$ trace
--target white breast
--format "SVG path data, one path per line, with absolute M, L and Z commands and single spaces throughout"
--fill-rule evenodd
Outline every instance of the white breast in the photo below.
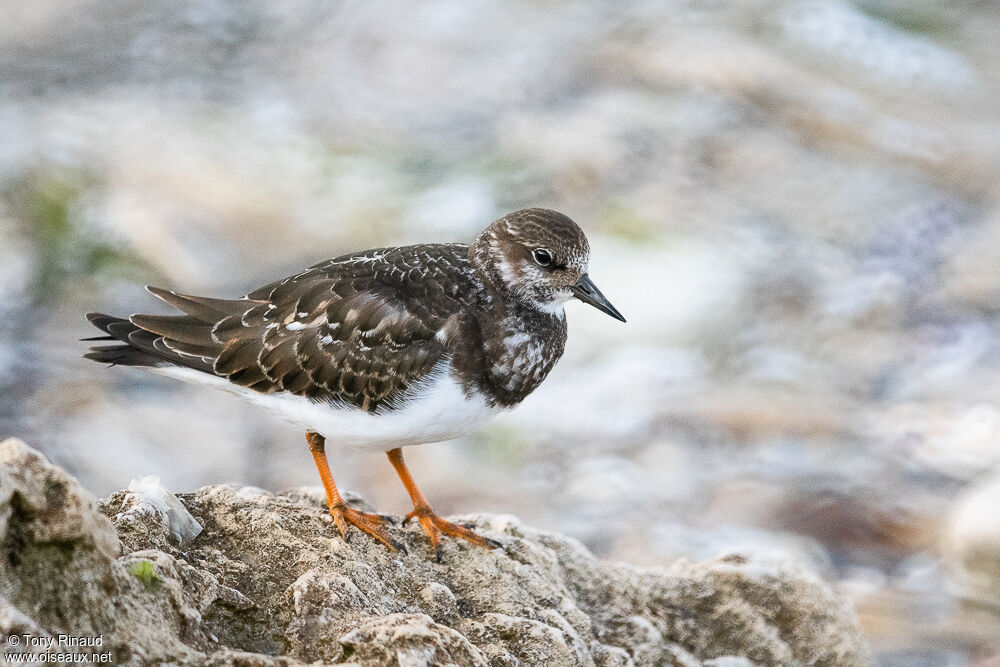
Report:
M 424 381 L 410 388 L 396 409 L 370 414 L 352 406 L 340 407 L 288 394 L 264 394 L 233 384 L 222 378 L 191 369 L 172 366 L 150 367 L 151 371 L 186 381 L 214 386 L 234 393 L 273 412 L 304 429 L 315 431 L 325 436 L 329 446 L 344 445 L 377 451 L 387 451 L 393 448 L 438 442 L 453 439 L 478 428 L 503 411 L 501 407 L 490 407 L 479 393 L 468 398 L 452 372 L 449 362 L 444 361 L 433 370 Z

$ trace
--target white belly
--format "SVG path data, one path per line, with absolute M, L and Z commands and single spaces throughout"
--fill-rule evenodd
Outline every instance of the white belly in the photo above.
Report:
M 427 380 L 412 388 L 406 400 L 397 409 L 371 414 L 352 406 L 340 407 L 288 394 L 264 394 L 235 385 L 222 378 L 190 369 L 173 366 L 151 367 L 150 371 L 190 382 L 214 386 L 234 393 L 273 412 L 304 429 L 318 432 L 327 438 L 328 446 L 345 445 L 377 451 L 387 451 L 394 448 L 450 440 L 474 430 L 502 412 L 502 408 L 488 406 L 482 396 L 467 397 L 451 371 L 449 363 L 445 362 L 429 375 Z

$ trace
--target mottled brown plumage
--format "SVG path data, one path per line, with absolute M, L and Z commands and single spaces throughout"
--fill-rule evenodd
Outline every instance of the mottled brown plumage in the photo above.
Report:
M 438 545 L 437 531 L 490 547 L 496 544 L 436 517 L 405 470 L 399 446 L 451 438 L 502 409 L 517 405 L 541 383 L 563 353 L 567 333 L 562 303 L 574 296 L 622 320 L 586 275 L 590 247 L 581 229 L 565 215 L 545 209 L 525 209 L 496 220 L 471 244 L 430 244 L 368 250 L 331 259 L 236 299 L 196 297 L 156 288 L 149 291 L 184 314 L 169 316 L 138 314 L 126 319 L 90 313 L 89 320 L 108 335 L 96 339 L 116 342 L 91 348 L 86 358 L 114 364 L 191 369 L 229 387 L 241 387 L 249 397 L 275 396 L 270 404 L 310 428 L 309 443 L 327 491 L 331 512 L 342 532 L 353 524 L 388 545 L 398 547 L 373 517 L 345 507 L 326 464 L 324 435 L 335 440 L 337 432 L 316 433 L 322 428 L 351 433 L 356 442 L 385 445 L 413 500 L 416 516 Z M 329 419 L 330 411 L 372 416 Z M 327 406 L 320 415 L 302 404 Z M 398 417 L 377 434 L 384 420 Z
M 503 307 L 477 277 L 468 258 L 469 245 L 451 244 L 379 249 L 334 258 L 235 300 L 204 299 L 150 287 L 148 291 L 187 314 L 178 316 L 134 315 L 127 321 L 93 314 L 90 321 L 118 339 L 155 357 L 143 360 L 148 363 L 168 362 L 208 372 L 262 393 L 286 392 L 315 400 L 350 404 L 367 411 L 390 408 L 412 383 L 426 375 L 447 355 L 470 390 L 481 389 L 503 405 L 513 405 L 535 388 L 547 372 L 515 363 L 518 350 L 506 350 L 499 341 L 517 332 L 511 322 L 522 316 L 534 335 L 546 338 L 546 353 L 537 361 L 548 368 L 561 356 L 566 332 L 563 319 L 514 307 Z M 110 350 L 98 348 L 87 357 L 106 360 Z M 110 354 L 120 353 L 119 346 L 111 346 Z
M 120 346 L 98 347 L 86 356 L 94 360 L 147 365 L 167 362 L 213 374 L 262 393 L 282 392 L 337 404 L 349 404 L 367 411 L 392 408 L 410 385 L 426 376 L 447 356 L 468 391 L 482 391 L 496 404 L 513 406 L 537 387 L 563 352 L 566 335 L 565 318 L 533 306 L 551 299 L 555 283 L 518 275 L 521 281 L 506 281 L 498 257 L 509 257 L 511 266 L 531 262 L 530 253 L 535 246 L 566 249 L 555 265 L 567 287 L 578 280 L 590 249 L 578 227 L 559 213 L 534 209 L 507 216 L 490 227 L 472 247 L 462 244 L 432 244 L 369 250 L 331 259 L 233 300 L 197 297 L 149 287 L 151 293 L 186 314 L 177 316 L 133 315 L 128 321 L 99 314 L 89 316 L 95 325 L 143 354 L 136 356 Z

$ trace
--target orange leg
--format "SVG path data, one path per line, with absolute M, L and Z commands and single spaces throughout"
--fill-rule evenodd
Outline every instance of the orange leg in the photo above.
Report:
M 406 551 L 405 547 L 390 537 L 386 531 L 378 526 L 387 522 L 386 517 L 356 510 L 347 506 L 338 491 L 331 473 L 325 452 L 325 437 L 315 432 L 306 432 L 306 439 L 318 470 L 327 496 L 329 510 L 334 521 L 346 541 L 348 537 L 348 524 L 353 525 L 393 550 Z
M 404 517 L 404 524 L 413 518 L 417 519 L 429 537 L 438 562 L 442 561 L 441 534 L 463 539 L 485 548 L 496 548 L 502 546 L 499 542 L 479 535 L 468 529 L 440 518 L 433 511 L 414 481 L 403 459 L 401 449 L 397 448 L 387 452 L 387 457 L 394 467 L 413 503 L 414 509 Z

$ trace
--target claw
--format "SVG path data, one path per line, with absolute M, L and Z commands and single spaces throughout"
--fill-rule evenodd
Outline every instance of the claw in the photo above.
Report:
M 359 511 L 342 504 L 329 505 L 329 510 L 334 521 L 341 533 L 345 541 L 349 543 L 351 539 L 351 535 L 348 530 L 348 524 L 352 525 L 379 541 L 391 550 L 407 553 L 405 547 L 391 537 L 384 529 L 380 528 L 381 524 L 387 523 L 387 519 L 382 515 L 368 513 Z
M 443 562 L 443 548 L 441 542 L 441 535 L 462 539 L 481 547 L 493 549 L 503 546 L 498 542 L 490 538 L 484 537 L 465 527 L 448 521 L 434 514 L 430 508 L 421 507 L 413 510 L 405 517 L 404 521 L 416 518 L 430 539 L 437 563 Z
M 335 524 L 346 542 L 350 541 L 348 523 L 379 541 L 391 550 L 406 553 L 406 549 L 394 539 L 380 526 L 390 521 L 387 516 L 359 511 L 346 505 L 336 487 L 330 470 L 325 451 L 325 438 L 317 432 L 307 430 L 306 439 L 320 475 L 327 497 L 329 510 Z
M 430 539 L 432 548 L 435 554 L 437 562 L 443 562 L 443 553 L 441 543 L 441 534 L 466 540 L 472 543 L 485 548 L 496 548 L 501 546 L 498 542 L 481 536 L 469 529 L 447 521 L 435 515 L 431 508 L 416 485 L 403 460 L 401 447 L 386 451 L 387 456 L 407 490 L 413 503 L 413 510 L 404 516 L 401 524 L 406 526 L 411 519 L 416 518 Z
M 501 542 L 490 538 L 482 537 L 487 544 L 488 548 L 495 549 L 500 548 L 503 546 Z

